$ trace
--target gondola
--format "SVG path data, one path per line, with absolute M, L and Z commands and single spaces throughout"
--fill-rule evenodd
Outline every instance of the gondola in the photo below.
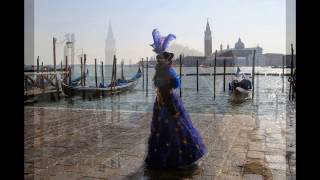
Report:
M 231 97 L 231 99 L 236 100 L 241 100 L 245 99 L 250 98 L 250 96 L 252 88 L 252 84 L 250 80 L 246 78 L 246 76 L 242 73 L 241 72 L 239 66 L 237 70 L 237 71 L 231 82 L 229 82 L 229 90 Z
M 137 73 L 130 79 L 126 80 L 127 79 L 118 79 L 115 81 L 106 86 L 102 84 L 99 85 L 99 87 L 91 86 L 77 86 L 69 85 L 64 82 L 61 83 L 64 94 L 68 96 L 69 97 L 75 96 L 90 97 L 88 98 L 100 97 L 109 96 L 115 94 L 121 93 L 126 91 L 131 90 L 137 85 L 138 81 L 141 77 L 142 73 L 140 68 L 139 68 Z

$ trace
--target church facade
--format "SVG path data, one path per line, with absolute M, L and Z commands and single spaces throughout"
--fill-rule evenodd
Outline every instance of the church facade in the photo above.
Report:
M 238 40 L 235 44 L 234 48 L 230 48 L 228 44 L 226 49 L 223 49 L 223 45 L 221 43 L 220 48 L 221 49 L 217 51 L 217 62 L 217 66 L 223 66 L 223 62 L 225 58 L 226 62 L 226 66 L 252 66 L 253 53 L 255 49 L 256 50 L 255 57 L 255 65 L 260 66 L 264 66 L 266 65 L 264 59 L 263 53 L 263 49 L 258 45 L 257 47 L 253 47 L 247 48 L 243 42 L 242 42 L 240 36 Z M 206 28 L 204 34 L 204 57 L 194 56 L 189 56 L 184 58 L 189 62 L 193 61 L 198 59 L 201 64 L 209 65 L 209 66 L 213 65 L 214 61 L 215 52 L 212 51 L 212 34 L 209 22 L 207 21 Z M 224 57 L 224 53 L 225 55 L 228 51 L 228 56 Z

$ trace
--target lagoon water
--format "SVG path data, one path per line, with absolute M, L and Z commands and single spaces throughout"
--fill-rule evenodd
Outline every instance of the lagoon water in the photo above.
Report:
M 288 77 L 255 75 L 255 93 L 253 99 L 238 103 L 230 101 L 228 87 L 228 83 L 231 78 L 230 74 L 226 76 L 226 82 L 225 93 L 223 90 L 223 76 L 219 74 L 216 78 L 216 96 L 214 100 L 214 85 L 213 76 L 199 76 L 199 92 L 196 91 L 196 76 L 182 76 L 182 98 L 186 108 L 189 112 L 200 113 L 254 113 L 261 116 L 281 117 L 285 114 L 287 106 L 289 89 Z M 155 90 L 153 86 L 152 79 L 154 72 L 154 68 L 149 68 L 148 89 L 148 96 L 146 96 L 146 91 L 142 87 L 142 77 L 136 87 L 131 91 L 110 97 L 95 99 L 88 99 L 84 100 L 80 97 L 64 98 L 54 102 L 41 98 L 32 106 L 59 107 L 94 109 L 102 109 L 128 111 L 152 111 L 153 104 L 155 99 Z M 255 73 L 282 73 L 282 68 L 260 67 L 256 67 Z M 124 66 L 124 77 L 129 78 L 137 72 L 138 66 Z M 95 85 L 94 72 L 94 65 L 88 65 L 89 75 L 86 81 L 90 85 Z M 110 83 L 112 66 L 104 66 L 104 77 L 105 83 Z M 182 67 L 182 74 L 187 73 L 196 73 L 196 67 Z M 199 67 L 199 73 L 213 73 L 213 67 L 206 68 Z M 247 73 L 252 73 L 251 67 L 241 67 L 242 72 Z M 80 66 L 76 65 L 74 77 L 80 76 Z M 98 83 L 101 82 L 101 68 L 99 65 L 97 68 L 98 79 Z M 226 72 L 232 73 L 236 71 L 236 67 L 227 67 Z M 117 77 L 121 77 L 121 68 L 117 66 Z M 223 73 L 223 67 L 216 67 L 217 73 Z M 290 69 L 285 69 L 285 73 L 290 73 Z M 177 66 L 176 70 L 179 74 L 179 69 Z M 176 93 L 179 93 L 179 89 L 176 89 Z M 144 86 L 147 85 L 145 81 Z

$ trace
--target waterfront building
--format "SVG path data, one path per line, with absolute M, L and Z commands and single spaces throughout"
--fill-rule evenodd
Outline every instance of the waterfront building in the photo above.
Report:
M 246 48 L 244 43 L 242 42 L 240 37 L 239 37 L 237 42 L 235 43 L 234 48 L 229 48 L 229 46 L 227 46 L 227 49 L 222 49 L 222 45 L 221 43 L 220 50 L 217 54 L 219 56 L 224 53 L 228 51 L 232 56 L 232 61 L 234 61 L 232 64 L 236 66 L 252 66 L 252 62 L 254 49 L 256 50 L 255 59 L 255 65 L 260 66 L 265 66 L 265 63 L 263 55 L 263 50 L 258 44 L 256 47 L 252 47 Z M 214 55 L 211 56 L 214 57 Z

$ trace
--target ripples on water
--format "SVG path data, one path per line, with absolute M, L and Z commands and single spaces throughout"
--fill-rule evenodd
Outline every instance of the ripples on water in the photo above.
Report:
M 196 76 L 182 76 L 182 98 L 186 108 L 189 112 L 194 113 L 255 113 L 259 115 L 274 115 L 281 116 L 281 113 L 285 113 L 289 90 L 288 77 L 274 76 L 255 76 L 255 94 L 253 99 L 242 102 L 236 102 L 230 101 L 228 89 L 228 83 L 232 76 L 226 76 L 226 84 L 225 93 L 223 90 L 223 76 L 216 76 L 216 99 L 213 98 L 214 87 L 213 82 L 213 76 L 199 76 L 199 92 L 196 91 Z M 129 111 L 151 111 L 155 97 L 154 88 L 151 80 L 154 73 L 154 68 L 149 68 L 148 97 L 142 87 L 142 77 L 134 90 L 110 97 L 97 99 L 84 100 L 80 97 L 66 98 L 55 102 L 51 102 L 46 99 L 40 99 L 40 101 L 32 106 L 40 106 L 63 107 L 75 108 L 98 109 L 118 110 Z M 256 72 L 261 73 L 282 73 L 282 68 L 256 67 Z M 135 74 L 138 68 L 134 66 L 124 68 L 124 77 L 129 78 Z M 91 85 L 95 85 L 94 72 L 94 66 L 89 65 L 89 76 L 86 81 Z M 111 78 L 111 66 L 105 68 L 105 83 L 109 83 Z M 196 67 L 183 67 L 182 73 L 196 73 Z M 213 68 L 199 68 L 199 73 L 213 73 Z M 244 67 L 240 69 L 246 73 L 251 73 L 251 67 Z M 79 75 L 80 68 L 76 65 L 75 70 L 75 76 Z M 237 68 L 227 68 L 227 72 L 235 72 Z M 223 68 L 217 66 L 217 73 L 223 72 Z M 98 82 L 101 82 L 100 72 L 98 72 Z M 120 67 L 118 67 L 118 73 L 117 77 L 120 77 Z M 289 73 L 291 69 L 286 69 L 284 73 Z M 179 94 L 179 88 L 175 92 Z M 100 71 L 100 67 L 97 67 L 98 71 Z M 179 74 L 179 69 L 176 70 Z

